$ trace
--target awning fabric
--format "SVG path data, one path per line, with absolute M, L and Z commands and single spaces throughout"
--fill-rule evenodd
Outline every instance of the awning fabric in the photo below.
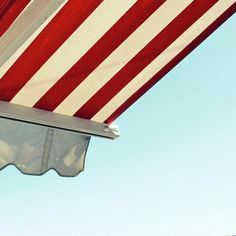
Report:
M 142 0 L 138 1 L 132 0 L 70 0 L 66 1 L 40 0 L 31 1 L 27 0 L 2 0 L 0 6 L 0 57 L 0 100 L 83 118 L 108 123 L 113 121 L 167 73 L 235 12 L 235 0 L 174 0 L 160 1 Z M 41 17 L 42 12 L 46 12 L 46 18 Z
M 77 175 L 84 170 L 86 152 L 90 141 L 90 137 L 85 135 L 78 135 L 78 133 L 66 130 L 62 130 L 50 127 L 46 127 L 29 123 L 22 122 L 14 120 L 4 119 L 0 118 L 0 170 L 9 165 L 15 165 L 19 170 L 25 174 L 37 175 L 41 175 L 49 170 L 54 169 L 59 175 L 64 176 L 72 177 Z

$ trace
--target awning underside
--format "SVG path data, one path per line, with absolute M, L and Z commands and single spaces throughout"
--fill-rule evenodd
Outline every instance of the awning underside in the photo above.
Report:
M 188 1 L 184 0 L 174 1 L 151 1 L 147 0 L 139 1 L 129 0 L 123 1 L 103 0 L 63 0 L 57 1 L 47 0 L 4 1 L 10 4 L 0 5 L 0 63 L 0 100 L 22 105 L 46 110 L 96 121 L 110 123 L 131 105 L 180 61 L 235 12 L 235 0 L 202 0 Z

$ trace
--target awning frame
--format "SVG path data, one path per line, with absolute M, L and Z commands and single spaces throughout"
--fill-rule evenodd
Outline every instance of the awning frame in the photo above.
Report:
M 83 134 L 90 136 L 96 136 L 105 138 L 114 139 L 120 136 L 119 130 L 117 126 L 84 119 L 65 115 L 38 109 L 10 103 L 2 101 L 0 101 L 0 117 L 8 119 L 20 121 L 33 124 L 54 128 L 60 129 L 77 132 Z

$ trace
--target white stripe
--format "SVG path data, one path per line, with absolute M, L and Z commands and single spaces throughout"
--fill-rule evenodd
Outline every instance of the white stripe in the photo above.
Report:
M 55 16 L 63 7 L 68 1 L 65 1 L 59 8 L 55 10 L 51 16 L 47 18 L 47 20 L 42 24 L 40 26 L 27 40 L 23 43 L 9 59 L 1 66 L 0 67 L 0 77 L 1 79 L 4 75 L 17 60 L 21 55 L 27 48 L 35 39 L 42 31 Z M 30 5 L 26 7 L 30 9 Z M 25 14 L 26 13 L 28 12 L 24 10 Z M 33 5 L 33 2 L 31 2 L 31 5 Z M 23 13 L 22 14 L 23 16 Z
M 22 10 L 20 14 L 19 14 L 15 20 L 16 21 L 23 13 L 24 15 L 24 13 L 33 2 L 34 1 L 30 1 L 23 10 L 23 12 Z
M 175 41 L 164 51 L 153 61 L 139 74 L 129 83 L 115 96 L 91 119 L 95 121 L 103 122 L 111 115 L 130 97 L 139 89 L 145 84 L 159 71 L 169 62 L 176 56 L 189 44 L 203 31 L 212 23 L 226 10 L 234 3 L 234 0 L 229 0 L 225 1 L 220 1 L 217 3 L 206 13 L 197 21 Z
M 66 98 L 55 110 L 55 112 L 61 113 L 69 115 L 73 115 L 82 105 L 102 87 L 124 66 L 141 50 L 159 33 L 181 12 L 189 5 L 190 1 L 166 1 L 163 5 L 146 20 L 143 24 L 106 59 Z
M 11 102 L 19 104 L 28 106 L 32 106 L 55 84 L 77 61 L 100 39 L 112 26 L 116 21 L 137 1 L 133 0 L 119 1 L 110 0 L 106 0 L 101 4 L 96 9 L 82 24 L 64 43 L 49 59 L 31 79 L 19 92 L 13 99 Z

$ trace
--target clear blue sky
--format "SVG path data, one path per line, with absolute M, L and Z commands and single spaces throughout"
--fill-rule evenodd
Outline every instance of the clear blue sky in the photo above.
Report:
M 114 141 L 105 140 L 96 138 L 92 140 L 87 157 L 85 171 L 75 178 L 62 178 L 52 171 L 41 177 L 35 177 L 23 175 L 13 167 L 9 167 L 0 172 L 0 199 L 1 203 L 0 214 L 0 235 L 10 236 L 138 236 L 224 236 L 236 234 L 236 46 L 236 15 L 229 20 L 199 47 L 116 121 L 120 127 L 122 134 L 120 138 Z

